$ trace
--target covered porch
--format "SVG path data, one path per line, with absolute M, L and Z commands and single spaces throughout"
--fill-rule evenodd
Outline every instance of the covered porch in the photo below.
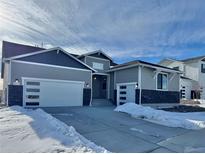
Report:
M 92 105 L 97 106 L 111 105 L 112 103 L 109 101 L 110 97 L 109 93 L 110 81 L 110 75 L 105 73 L 93 73 L 92 78 Z

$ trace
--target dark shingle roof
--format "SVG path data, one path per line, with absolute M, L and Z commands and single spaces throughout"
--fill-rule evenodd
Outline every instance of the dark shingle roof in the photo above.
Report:
M 186 59 L 180 60 L 183 62 L 194 60 L 199 60 L 205 58 L 205 55 L 202 56 L 194 57 Z
M 77 58 L 79 55 L 71 53 L 70 52 L 71 55 Z
M 167 69 L 177 71 L 176 69 L 171 68 L 167 67 L 152 63 L 143 61 L 141 60 L 136 60 L 132 61 L 125 63 L 117 65 L 113 67 L 112 67 L 111 71 L 113 69 L 129 66 L 134 64 L 138 64 L 139 63 L 148 65 L 158 67 Z
M 184 76 L 180 76 L 180 78 L 189 80 L 193 80 L 189 78 Z
M 7 58 L 20 55 L 34 52 L 42 50 L 44 50 L 44 48 L 42 48 L 26 45 L 19 44 L 6 41 L 3 41 L 2 46 L 2 59 L 4 58 Z M 3 78 L 4 67 L 3 60 L 2 61 L 1 72 L 1 77 Z
M 20 55 L 34 52 L 42 50 L 44 50 L 44 48 L 37 47 L 26 45 L 19 44 L 5 41 L 3 41 L 2 48 L 2 58 L 7 58 Z

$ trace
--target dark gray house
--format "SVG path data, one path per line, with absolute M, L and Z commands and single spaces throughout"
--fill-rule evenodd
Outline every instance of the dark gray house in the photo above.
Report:
M 13 105 L 21 105 L 25 107 L 44 107 L 67 106 L 75 106 L 92 105 L 93 100 L 110 100 L 113 104 L 118 105 L 130 102 L 141 104 L 154 104 L 179 103 L 179 89 L 180 71 L 162 66 L 138 60 L 122 64 L 115 64 L 111 57 L 101 51 L 96 51 L 81 55 L 77 55 L 71 54 L 59 47 L 47 49 L 29 46 L 3 41 L 2 54 L 2 69 L 1 76 L 3 79 L 3 88 L 4 94 L 3 100 L 8 106 Z

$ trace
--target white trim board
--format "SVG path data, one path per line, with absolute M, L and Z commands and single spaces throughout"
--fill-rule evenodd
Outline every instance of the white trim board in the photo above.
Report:
M 141 86 L 142 78 L 142 67 L 140 66 L 138 66 L 138 82 L 139 96 L 139 104 L 141 105 L 142 91 L 142 84 Z
M 83 69 L 70 67 L 62 66 L 54 65 L 39 63 L 31 62 L 16 60 L 11 60 L 11 62 L 18 63 L 28 64 L 35 65 L 43 66 L 50 67 L 61 68 L 63 69 L 76 70 L 82 71 L 93 72 L 90 70 Z
M 106 76 L 110 74 L 104 73 L 92 73 L 92 75 L 106 75 Z
M 119 83 L 115 84 L 118 86 L 123 85 L 130 85 L 137 84 L 137 82 L 128 82 L 124 83 Z
M 67 55 L 74 59 L 83 65 L 87 67 L 95 72 L 96 72 L 96 70 L 84 63 L 80 60 L 73 56 L 69 53 L 63 49 L 59 47 L 57 47 L 53 48 L 44 50 L 42 50 L 35 52 L 30 53 L 16 56 L 8 58 L 4 58 L 3 61 L 12 60 L 25 57 L 34 55 L 43 53 L 53 51 L 54 50 L 61 51 Z
M 108 83 L 107 87 L 108 91 L 107 89 L 107 98 L 110 99 L 110 75 L 108 75 L 107 78 L 107 85 Z

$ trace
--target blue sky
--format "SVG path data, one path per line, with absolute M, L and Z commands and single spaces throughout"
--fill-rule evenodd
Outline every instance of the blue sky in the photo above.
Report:
M 55 46 L 59 46 L 72 53 L 80 54 L 100 49 L 113 57 L 116 62 L 120 63 L 135 59 L 139 59 L 151 62 L 156 62 L 165 57 L 180 59 L 202 55 L 205 55 L 205 0 L 115 0 L 38 0 L 0 0 L 0 41 L 4 40 L 33 45 L 44 43 L 44 47 L 48 48 Z

